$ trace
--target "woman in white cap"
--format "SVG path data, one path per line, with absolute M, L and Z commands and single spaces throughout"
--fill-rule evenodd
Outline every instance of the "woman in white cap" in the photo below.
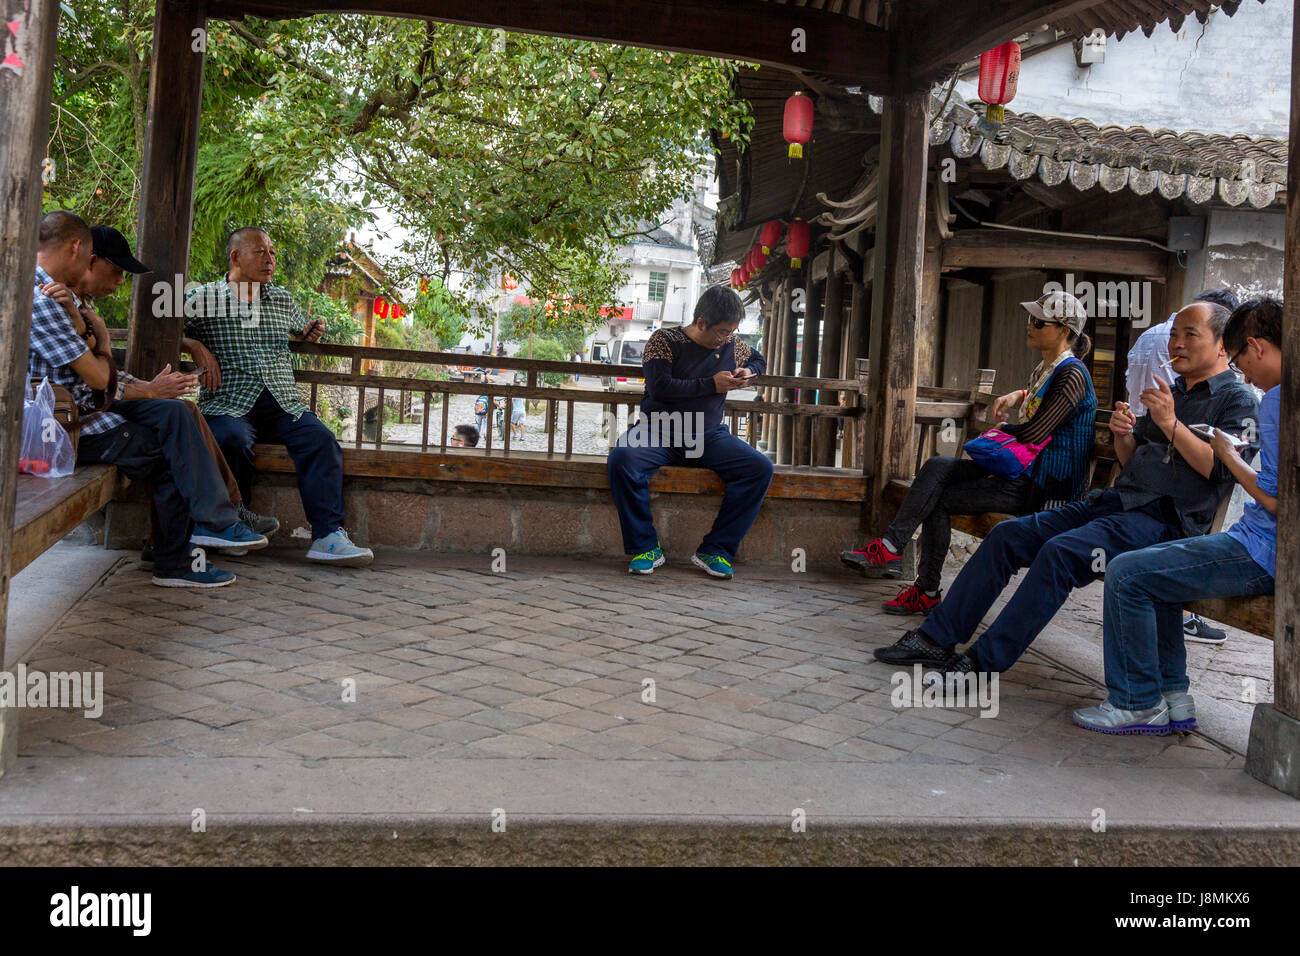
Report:
M 1077 500 L 1086 490 L 1097 402 L 1088 370 L 1082 360 L 1092 348 L 1089 336 L 1083 331 L 1087 318 L 1083 305 L 1072 295 L 1057 290 L 1022 305 L 1028 313 L 1026 344 L 1043 355 L 1026 386 L 1000 396 L 993 404 L 991 417 L 1001 422 L 1018 408 L 1019 422 L 998 427 L 1024 445 L 1048 443 L 1021 474 L 1010 478 L 995 474 L 973 460 L 942 456 L 932 457 L 922 466 L 892 524 L 862 549 L 840 553 L 842 562 L 869 577 L 898 577 L 902 569 L 902 551 L 918 527 L 922 528 L 917 579 L 882 606 L 888 614 L 926 614 L 941 602 L 940 578 L 951 535 L 950 515 L 992 512 L 1021 515 Z

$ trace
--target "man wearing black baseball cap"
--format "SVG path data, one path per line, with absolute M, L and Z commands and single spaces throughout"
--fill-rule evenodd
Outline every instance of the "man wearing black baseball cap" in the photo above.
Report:
M 93 249 L 89 265 L 74 288 L 87 310 L 93 312 L 94 299 L 114 293 L 125 280 L 125 273 L 139 275 L 153 271 L 133 256 L 127 239 L 115 228 L 103 225 L 91 227 Z M 123 401 L 158 399 L 182 399 L 198 385 L 198 375 L 173 370 L 169 363 L 150 381 L 141 380 L 125 372 L 119 373 L 116 399 Z M 258 534 L 269 535 L 279 529 L 279 522 L 274 518 L 257 514 L 246 507 L 230 469 L 204 418 L 193 402 L 186 402 L 185 407 L 192 415 L 241 521 Z M 147 571 L 152 563 L 151 555 L 145 554 L 141 564 Z

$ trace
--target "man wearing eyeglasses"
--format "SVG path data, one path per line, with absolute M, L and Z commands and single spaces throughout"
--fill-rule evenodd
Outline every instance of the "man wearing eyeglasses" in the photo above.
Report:
M 1141 334 L 1128 352 L 1126 378 L 1128 407 L 1137 418 L 1147 412 L 1141 396 L 1144 390 L 1156 387 L 1156 377 L 1161 376 L 1168 380 L 1170 359 L 1169 342 L 1176 311 L 1164 322 L 1151 327 Z M 1186 640 L 1208 644 L 1222 644 L 1226 638 L 1226 632 L 1210 625 L 1197 615 L 1186 613 L 1182 622 Z M 1205 289 L 1192 300 L 1218 303 L 1231 312 L 1239 306 L 1239 299 L 1229 289 Z
M 1177 313 L 1169 340 L 1174 383 L 1157 377 L 1157 386 L 1141 393 L 1148 410 L 1140 419 L 1121 406 L 1109 419 L 1116 455 L 1123 468 L 1114 485 L 1078 502 L 997 524 L 959 574 L 943 600 L 922 625 L 905 633 L 893 646 L 875 650 L 876 658 L 891 664 L 930 664 L 951 675 L 1007 671 L 1058 611 L 1073 589 L 1091 582 L 1118 556 L 1164 542 L 1206 533 L 1220 502 L 1230 492 L 1234 477 L 1210 446 L 1187 426 L 1205 423 L 1239 436 L 1259 419 L 1257 398 L 1229 369 L 1222 337 L 1230 312 L 1215 302 L 1195 302 Z M 1022 583 L 982 636 L 959 654 L 956 647 L 968 641 L 1016 570 L 1029 569 Z M 1257 438 L 1242 452 L 1248 458 L 1259 447 Z
M 645 391 L 638 422 L 621 437 L 608 456 L 608 470 L 615 507 L 618 511 L 626 553 L 632 556 L 629 573 L 650 574 L 666 560 L 653 525 L 649 488 L 650 477 L 663 465 L 688 465 L 711 469 L 725 481 L 725 493 L 716 521 L 693 556 L 692 563 L 714 578 L 731 579 L 736 552 L 758 513 L 774 473 L 770 459 L 730 432 L 722 421 L 727 391 L 743 388 L 767 368 L 764 357 L 734 335 L 745 313 L 739 295 L 721 285 L 708 288 L 696 304 L 692 325 L 656 330 L 647 341 L 643 356 Z
M 1258 474 L 1248 465 L 1245 454 L 1223 429 L 1216 429 L 1207 446 L 1251 498 L 1239 520 L 1225 533 L 1174 541 L 1125 554 L 1112 561 L 1106 576 L 1104 608 L 1104 656 L 1108 699 L 1099 705 L 1074 711 L 1073 722 L 1087 729 L 1110 734 L 1165 735 L 1172 730 L 1187 731 L 1198 726 L 1186 668 L 1185 636 L 1180 625 L 1180 608 L 1190 600 L 1273 594 L 1276 554 L 1278 471 L 1278 432 L 1282 370 L 1282 305 L 1265 297 L 1243 303 L 1232 315 L 1223 338 L 1232 371 L 1244 374 L 1248 382 L 1265 390 L 1258 427 L 1262 466 Z

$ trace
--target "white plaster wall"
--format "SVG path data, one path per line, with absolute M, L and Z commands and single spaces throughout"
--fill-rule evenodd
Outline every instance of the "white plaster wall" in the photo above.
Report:
M 1190 15 L 1177 35 L 1165 24 L 1158 25 L 1149 39 L 1139 31 L 1118 40 L 1108 36 L 1104 63 L 1078 68 L 1072 45 L 1067 43 L 1024 60 L 1015 98 L 1009 106 L 1014 111 L 1066 118 L 1082 117 L 1095 123 L 1233 134 L 1284 137 L 1288 130 L 1290 59 L 1293 5 L 1285 0 L 1245 0 L 1233 18 L 1216 10 L 1204 25 Z M 977 97 L 977 82 L 961 82 L 957 88 L 968 100 Z

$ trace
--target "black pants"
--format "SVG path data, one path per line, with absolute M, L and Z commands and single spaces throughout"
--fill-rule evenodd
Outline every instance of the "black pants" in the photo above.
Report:
M 935 456 L 926 461 L 917 475 L 894 521 L 884 535 L 894 547 L 903 548 L 920 525 L 922 529 L 917 584 L 922 590 L 931 591 L 938 588 L 951 537 L 950 516 L 993 512 L 1022 515 L 1036 511 L 1035 485 L 1026 473 L 1012 480 L 994 475 L 973 461 L 943 456 Z
M 214 530 L 223 530 L 239 519 L 195 419 L 179 400 L 147 400 L 115 401 L 110 410 L 127 419 L 126 424 L 97 435 L 80 438 L 78 463 L 111 463 L 130 479 L 152 483 L 159 532 L 154 543 L 156 575 L 169 576 L 190 571 L 190 520 Z

